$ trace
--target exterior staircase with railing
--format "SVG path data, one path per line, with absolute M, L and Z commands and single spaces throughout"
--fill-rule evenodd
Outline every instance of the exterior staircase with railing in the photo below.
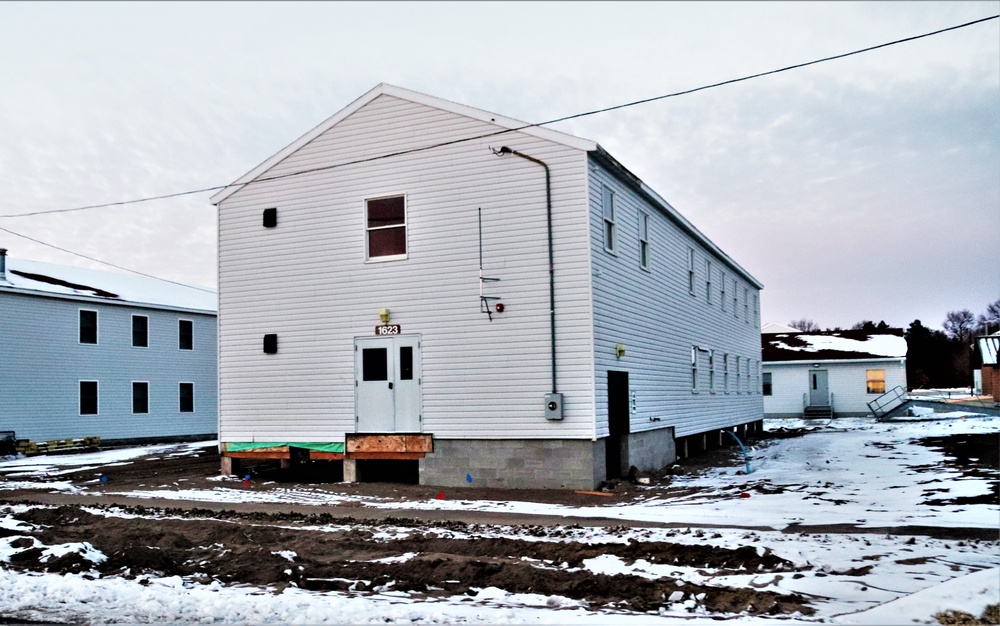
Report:
M 809 394 L 803 394 L 803 419 L 829 419 L 833 418 L 834 408 L 833 392 L 828 395 L 828 404 L 809 404 Z

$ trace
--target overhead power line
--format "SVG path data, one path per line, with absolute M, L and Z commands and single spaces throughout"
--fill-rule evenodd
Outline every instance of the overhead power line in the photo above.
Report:
M 125 271 L 157 280 L 209 293 L 217 293 L 216 290 L 208 289 L 195 286 L 166 279 L 118 265 L 54 245 L 8 229 L 0 226 L 0 230 L 8 233 L 51 248 L 77 256 L 105 265 Z
M 5 215 L 0 214 L 0 218 L 27 217 L 48 214 L 72 212 L 142 203 L 222 190 L 231 187 L 267 182 L 391 158 L 496 136 L 608 112 L 746 81 L 852 56 L 964 28 L 1000 18 L 1000 15 L 994 15 L 962 24 L 827 57 L 698 87 L 565 116 L 542 122 L 525 124 L 521 126 L 384 154 L 355 160 L 267 177 L 258 178 L 238 185 L 232 184 L 219 185 L 161 195 L 114 202 L 59 209 L 44 210 Z
M 0 218 L 13 218 L 72 212 L 142 203 L 222 190 L 234 186 L 241 186 L 277 180 L 410 154 L 548 125 L 698 92 L 848 57 L 964 28 L 1000 18 L 999 14 L 965 23 L 840 54 L 728 80 L 603 108 L 565 116 L 543 122 L 525 124 L 521 126 L 443 142 L 351 161 L 273 176 L 259 178 L 237 185 L 227 184 L 129 200 L 67 208 L 35 211 L 16 214 L 0 215 Z M 165 279 L 88 256 L 0 227 L 0 230 L 45 246 L 118 269 L 162 281 L 213 293 L 213 291 Z

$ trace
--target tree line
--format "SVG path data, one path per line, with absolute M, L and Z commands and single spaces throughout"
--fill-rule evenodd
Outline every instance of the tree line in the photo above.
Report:
M 957 310 L 948 312 L 942 324 L 944 331 L 926 328 L 919 319 L 912 321 L 904 333 L 907 343 L 907 385 L 910 389 L 966 387 L 971 386 L 973 378 L 972 371 L 981 367 L 981 358 L 975 346 L 976 337 L 1000 332 L 1000 299 L 989 304 L 979 316 L 967 309 Z M 862 320 L 849 329 L 873 332 L 890 329 L 889 325 L 882 321 L 875 323 L 870 320 Z M 809 318 L 792 321 L 788 325 L 803 332 L 819 332 L 823 330 Z M 841 331 L 845 329 L 838 327 L 826 331 Z

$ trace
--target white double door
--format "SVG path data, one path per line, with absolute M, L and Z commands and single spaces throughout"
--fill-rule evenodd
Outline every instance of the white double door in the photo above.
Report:
M 388 337 L 367 337 L 355 339 L 356 432 L 364 433 L 421 432 L 420 354 L 420 335 L 397 335 Z

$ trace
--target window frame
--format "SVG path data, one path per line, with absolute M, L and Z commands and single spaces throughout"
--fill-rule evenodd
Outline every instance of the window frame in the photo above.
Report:
M 131 414 L 136 415 L 142 415 L 149 414 L 149 403 L 150 399 L 149 388 L 149 381 L 131 381 L 131 387 L 132 409 Z M 136 390 L 138 384 L 144 386 L 145 392 L 144 401 L 145 399 L 145 411 L 136 411 L 136 401 L 137 399 Z
M 773 387 L 772 372 L 762 372 L 762 395 L 767 397 L 773 396 Z
M 694 248 L 689 246 L 688 249 L 688 289 L 691 296 L 696 296 L 696 281 L 695 258 L 695 252 Z
M 720 272 L 721 277 L 720 286 L 721 284 L 720 299 L 721 311 L 724 312 L 726 311 L 726 281 L 727 279 L 725 271 Z
M 195 413 L 196 408 L 195 403 L 195 382 L 182 381 L 178 383 L 178 413 Z M 183 402 L 184 398 L 183 391 L 185 385 L 190 386 L 190 403 L 191 407 L 190 410 L 185 410 Z
M 708 377 L 709 375 L 708 385 L 709 393 L 714 395 L 717 391 L 716 388 L 714 355 L 716 351 L 709 349 L 711 350 L 707 350 L 708 358 Z
M 149 315 L 133 314 L 131 316 L 132 327 L 131 331 L 132 335 L 131 340 L 131 347 L 138 348 L 149 348 Z M 140 345 L 136 343 L 136 321 L 139 317 L 145 320 L 145 327 L 142 331 L 144 338 L 144 343 Z
M 699 347 L 693 345 L 691 348 L 691 389 L 693 394 L 700 393 L 699 386 L 699 376 L 698 359 Z
M 877 369 L 866 369 L 866 393 L 872 395 L 883 395 L 886 391 L 886 380 L 885 375 L 887 370 L 883 368 Z M 881 391 L 873 390 L 873 383 L 881 383 Z M 872 373 L 881 372 L 881 379 L 873 378 Z
M 639 211 L 639 260 L 640 268 L 650 272 L 650 266 L 651 248 L 649 240 L 649 214 L 643 211 Z
M 616 192 L 607 185 L 605 183 L 602 187 L 602 208 L 603 240 L 604 250 L 609 253 L 617 256 L 618 252 L 617 243 L 618 235 L 616 209 Z
M 79 380 L 78 389 L 78 411 L 80 416 L 85 416 L 100 415 L 99 409 L 100 405 L 99 401 L 100 397 L 100 385 L 98 380 Z M 90 411 L 84 412 L 84 390 L 83 385 L 86 383 L 92 383 L 94 386 L 93 403 L 94 401 L 94 411 Z
M 706 278 L 705 282 L 706 292 L 706 301 L 710 306 L 712 303 L 712 279 L 713 265 L 711 259 L 706 258 Z
M 178 349 L 185 351 L 194 351 L 194 324 L 192 319 L 182 318 L 178 318 Z M 184 347 L 183 339 L 185 334 L 182 331 L 182 327 L 185 323 L 189 324 L 190 332 L 188 335 L 189 343 L 188 347 Z
M 736 393 L 738 394 L 742 393 L 742 368 L 741 363 L 742 357 L 736 355 L 736 363 L 735 361 L 736 369 L 736 374 L 735 385 Z
M 729 369 L 730 355 L 729 353 L 723 353 L 723 392 L 727 394 L 730 393 L 729 385 L 730 373 Z
M 748 325 L 750 321 L 749 308 L 749 288 L 745 286 L 743 291 L 744 295 L 744 314 L 745 321 Z
M 408 258 L 409 248 L 408 236 L 409 230 L 408 210 L 409 206 L 407 193 L 389 193 L 365 198 L 363 202 L 364 222 L 365 233 L 364 240 L 365 263 L 377 263 L 404 260 Z M 369 203 L 374 201 L 394 199 L 397 198 L 403 199 L 403 223 L 384 226 L 369 226 Z M 400 254 L 395 254 L 371 256 L 371 232 L 390 230 L 391 229 L 403 229 L 403 242 L 404 252 Z
M 739 315 L 738 304 L 738 284 L 737 280 L 734 275 L 733 284 L 733 295 L 732 299 L 733 309 L 734 318 L 738 319 Z
M 99 317 L 99 311 L 95 309 L 88 309 L 80 308 L 78 311 L 78 343 L 81 345 L 99 345 L 99 334 L 100 330 Z M 93 331 L 94 341 L 84 341 L 84 325 L 83 314 L 85 313 L 93 313 Z

